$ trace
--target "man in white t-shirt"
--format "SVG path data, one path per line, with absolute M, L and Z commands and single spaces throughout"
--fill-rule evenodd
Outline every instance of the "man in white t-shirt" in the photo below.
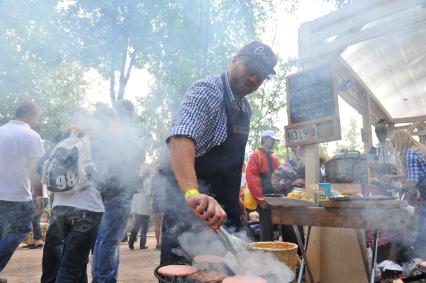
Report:
M 39 177 L 35 170 L 37 162 L 43 154 L 43 150 L 42 141 L 38 133 L 31 129 L 38 124 L 41 114 L 41 110 L 39 106 L 32 102 L 25 102 L 18 107 L 15 114 L 16 119 L 10 121 L 6 124 L 0 127 L 0 272 L 3 270 L 21 241 L 26 237 L 27 233 L 31 231 L 31 224 L 34 213 L 33 194 L 35 198 L 36 212 L 40 214 L 42 206 L 42 188 Z

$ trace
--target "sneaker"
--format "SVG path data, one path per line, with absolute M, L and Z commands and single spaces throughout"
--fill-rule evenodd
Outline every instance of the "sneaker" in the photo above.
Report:
M 148 249 L 148 247 L 146 246 L 142 247 L 140 247 L 141 251 L 143 249 Z
M 128 245 L 130 250 L 134 250 L 134 245 L 129 243 Z
M 33 245 L 27 248 L 31 249 L 39 249 L 43 248 L 44 244 L 45 243 L 40 243 L 38 244 Z
M 161 249 L 161 245 L 159 244 L 156 245 L 156 250 L 160 250 Z
M 5 278 L 0 278 L 0 283 L 7 283 L 7 279 Z

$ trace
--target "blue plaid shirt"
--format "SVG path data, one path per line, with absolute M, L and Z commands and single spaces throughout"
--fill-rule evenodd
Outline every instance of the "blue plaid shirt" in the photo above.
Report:
M 406 151 L 405 155 L 405 159 L 407 170 L 407 181 L 412 181 L 417 182 L 422 179 L 426 179 L 426 161 L 425 157 L 422 152 L 415 148 L 410 148 Z
M 213 76 L 210 76 L 204 79 L 196 81 L 187 91 L 176 114 L 173 119 L 171 132 L 167 140 L 174 136 L 185 136 L 194 140 L 196 144 L 196 157 L 202 156 L 214 147 L 223 143 L 227 137 L 227 119 L 224 102 L 224 98 L 225 88 L 228 88 L 228 92 L 230 96 L 230 100 L 235 107 L 251 114 L 251 110 L 249 102 L 245 97 L 239 98 L 232 94 L 227 75 L 225 85 L 223 85 L 221 78 L 221 74 Z

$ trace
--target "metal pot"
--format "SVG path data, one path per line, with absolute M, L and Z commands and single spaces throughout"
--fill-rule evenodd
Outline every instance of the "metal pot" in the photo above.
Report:
M 337 154 L 329 160 L 325 162 L 325 168 L 326 180 L 333 183 L 368 183 L 368 171 L 367 158 L 361 154 L 357 151 L 345 151 L 345 152 Z

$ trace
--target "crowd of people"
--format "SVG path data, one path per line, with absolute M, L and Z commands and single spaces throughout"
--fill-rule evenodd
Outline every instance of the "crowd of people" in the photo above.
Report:
M 276 239 L 270 218 L 271 211 L 264 197 L 268 194 L 286 194 L 294 188 L 304 187 L 304 147 L 296 147 L 292 158 L 282 163 L 272 152 L 278 139 L 273 131 L 265 131 L 261 138 L 261 146 L 249 156 L 244 179 L 242 174 L 250 125 L 251 109 L 247 96 L 257 90 L 268 77 L 275 74 L 274 68 L 278 59 L 270 47 L 256 40 L 241 48 L 234 56 L 227 71 L 195 82 L 187 91 L 173 120 L 171 130 L 158 159 L 152 167 L 143 167 L 145 154 L 138 141 L 137 130 L 133 122 L 134 107 L 128 100 L 121 100 L 111 107 L 100 103 L 92 113 L 81 107 L 70 112 L 62 128 L 45 150 L 40 136 L 34 129 L 41 117 L 41 108 L 35 102 L 25 102 L 16 109 L 15 119 L 0 127 L 0 272 L 4 269 L 18 246 L 33 228 L 34 236 L 33 248 L 43 247 L 41 282 L 88 282 L 87 273 L 88 260 L 91 255 L 92 282 L 117 282 L 119 266 L 119 246 L 125 235 L 129 214 L 134 218 L 127 244 L 132 251 L 140 232 L 139 249 L 145 249 L 150 216 L 154 214 L 157 249 L 161 249 L 161 264 L 175 263 L 186 259 L 177 251 L 181 248 L 177 237 L 187 231 L 197 231 L 209 227 L 215 230 L 222 226 L 236 230 L 247 228 L 240 191 L 246 183 L 255 203 L 255 210 L 249 214 L 249 228 L 262 242 Z M 422 194 L 426 193 L 425 182 L 426 178 L 425 147 L 402 133 L 392 139 L 405 175 L 399 177 L 407 179 L 406 188 L 419 189 Z M 46 204 L 46 188 L 51 196 L 50 203 L 52 211 L 44 245 L 38 228 L 41 214 Z M 293 230 L 283 225 L 282 230 L 283 240 L 295 242 Z M 425 209 L 423 204 L 421 210 L 421 229 L 425 229 Z

